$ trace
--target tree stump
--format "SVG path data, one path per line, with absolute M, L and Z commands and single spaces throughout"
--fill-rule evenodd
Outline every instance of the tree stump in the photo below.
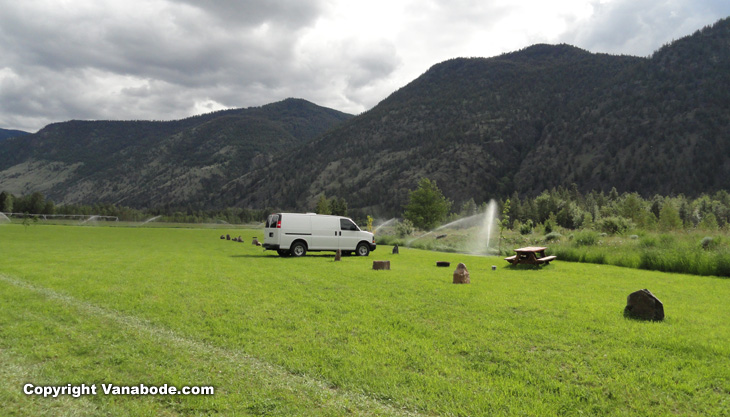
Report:
M 337 261 L 341 261 L 341 257 L 342 253 L 341 250 L 338 249 L 335 253 L 335 257 L 334 260 Z
M 231 234 L 226 234 L 226 240 L 231 240 L 230 235 Z
M 627 304 L 624 310 L 624 316 L 630 318 L 643 320 L 660 321 L 664 319 L 664 314 L 663 303 L 659 300 L 647 289 L 641 289 L 630 294 L 627 298 Z
M 453 274 L 453 284 L 470 284 L 470 276 L 465 264 L 459 263 L 456 269 Z
M 436 264 L 437 267 L 448 267 L 450 266 L 450 262 L 444 261 L 437 261 Z
M 373 261 L 373 269 L 376 270 L 390 270 L 390 261 Z
M 392 251 L 392 254 L 399 254 L 399 248 L 397 244 L 395 244 Z

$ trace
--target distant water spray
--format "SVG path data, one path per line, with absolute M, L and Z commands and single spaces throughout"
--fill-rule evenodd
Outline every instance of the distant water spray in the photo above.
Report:
M 474 215 L 459 219 L 446 224 L 439 227 L 433 231 L 437 231 L 448 228 L 458 229 L 459 228 L 467 228 L 472 227 L 478 223 L 480 218 L 481 214 Z
M 11 221 L 8 216 L 1 212 L 0 213 L 0 224 L 11 223 Z
M 472 250 L 476 253 L 483 253 L 490 254 L 496 251 L 496 246 L 495 241 L 497 237 L 496 232 L 498 229 L 498 219 L 497 214 L 498 208 L 497 204 L 494 200 L 490 200 L 487 207 L 486 211 L 480 215 L 482 218 L 482 223 L 478 230 L 472 245 Z
M 91 222 L 91 224 L 95 224 L 96 221 L 99 216 L 98 215 L 94 215 L 85 220 L 80 223 L 81 225 L 86 224 Z
M 160 215 L 153 217 L 146 220 L 142 223 L 140 224 L 143 225 L 156 220 L 162 217 L 163 216 Z
M 434 230 L 435 231 L 430 231 L 426 233 L 414 238 L 407 241 L 406 244 L 407 247 L 410 247 L 411 243 L 415 241 L 433 234 L 436 231 Z
M 498 235 L 498 205 L 494 200 L 490 200 L 484 212 L 459 219 L 443 225 L 433 230 L 411 239 L 406 242 L 406 246 L 410 246 L 414 242 L 432 235 L 446 229 L 468 229 L 468 233 L 471 237 L 465 243 L 465 249 L 474 254 L 489 255 L 493 255 L 496 251 Z
M 473 227 L 478 224 L 482 215 L 481 214 L 478 214 L 463 218 L 462 218 L 440 226 L 433 230 L 416 237 L 406 242 L 406 246 L 410 246 L 411 243 L 415 241 L 429 236 L 437 232 L 441 231 L 445 229 L 464 229 L 468 228 Z
M 396 218 L 392 218 L 378 225 L 373 231 L 373 233 L 378 233 L 378 231 L 382 228 L 390 225 L 397 220 Z

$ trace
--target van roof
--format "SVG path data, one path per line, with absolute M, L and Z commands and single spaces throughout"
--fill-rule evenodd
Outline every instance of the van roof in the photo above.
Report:
M 309 213 L 299 213 L 287 212 L 283 212 L 281 213 L 275 213 L 273 214 L 288 215 L 295 215 L 306 216 L 304 215 L 313 216 L 333 217 L 342 218 L 350 218 L 346 216 L 330 215 L 320 214 L 308 212 Z

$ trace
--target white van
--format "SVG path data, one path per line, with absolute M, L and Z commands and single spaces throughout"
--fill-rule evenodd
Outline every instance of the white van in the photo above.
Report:
M 368 256 L 370 252 L 376 249 L 376 245 L 373 233 L 363 231 L 349 218 L 340 216 L 292 213 L 276 213 L 268 216 L 265 226 L 265 236 L 263 247 L 268 250 L 276 250 L 280 256 L 292 256 L 299 257 L 305 255 L 307 251 L 335 251 L 340 250 L 344 253 L 354 252 L 359 256 Z

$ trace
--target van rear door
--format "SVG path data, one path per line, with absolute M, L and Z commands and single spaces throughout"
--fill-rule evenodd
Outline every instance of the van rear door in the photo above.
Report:
M 281 224 L 282 216 L 280 213 L 269 215 L 266 221 L 264 234 L 265 232 L 263 247 L 267 249 L 279 249 L 280 241 Z

